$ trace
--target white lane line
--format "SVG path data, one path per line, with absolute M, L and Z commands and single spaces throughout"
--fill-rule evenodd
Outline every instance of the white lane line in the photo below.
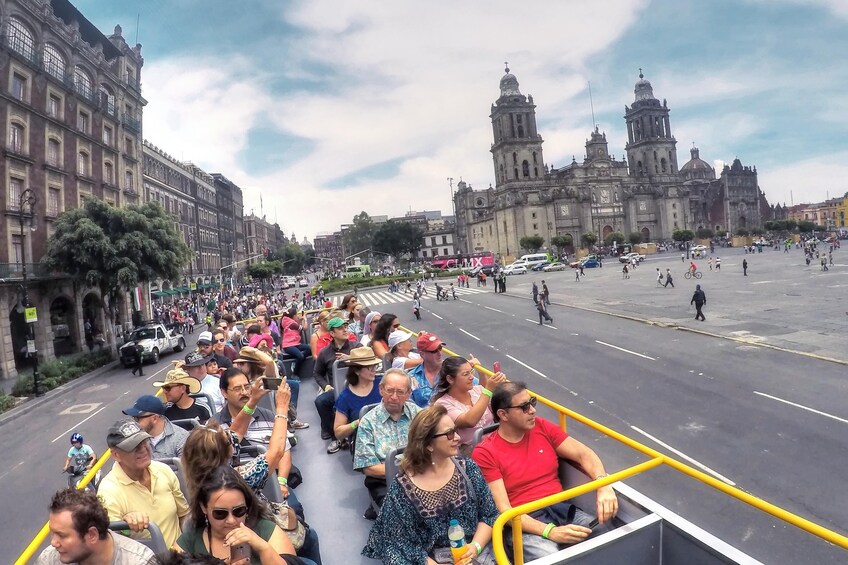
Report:
M 836 420 L 848 424 L 848 420 L 839 417 L 828 413 L 824 412 L 799 404 L 764 393 L 756 391 L 753 391 L 754 394 L 769 398 L 804 410 Z
M 0 479 L 4 478 L 6 476 L 19 467 L 25 464 L 25 461 L 21 461 L 15 465 L 10 469 L 4 473 L 0 474 Z
M 554 330 L 558 330 L 558 328 L 554 326 L 547 324 L 540 324 L 546 327 Z M 536 320 L 526 319 L 525 317 L 525 320 L 533 324 L 535 324 L 539 325 L 537 321 Z
M 90 415 L 81 421 L 77 424 L 69 428 L 50 442 L 53 443 L 62 438 L 66 436 L 68 433 L 77 428 L 90 419 L 105 409 L 109 405 L 107 404 Z
M 461 328 L 459 328 L 461 332 L 462 332 L 469 336 L 478 341 L 480 341 L 480 338 L 472 334 Z
M 490 310 L 493 311 L 500 313 L 504 313 L 504 312 L 498 309 L 492 307 L 486 306 L 484 306 L 485 308 Z
M 466 303 L 471 304 L 472 304 L 472 302 L 461 298 L 459 300 Z
M 703 464 L 687 455 L 637 427 L 630 425 L 631 429 L 643 435 L 663 447 L 674 453 L 698 467 L 702 470 L 712 475 L 722 481 L 732 486 L 736 486 L 736 484 L 728 478 L 715 471 Z
M 441 320 L 445 319 L 444 318 L 435 313 L 431 311 L 430 310 L 430 314 L 437 318 Z
M 595 340 L 596 343 L 618 350 L 627 353 L 647 359 L 655 361 L 656 359 L 652 357 L 645 355 L 626 349 L 604 342 L 597 340 Z
M 548 381 L 556 384 L 562 386 L 560 383 L 558 383 L 544 374 L 539 371 L 516 358 L 506 353 L 506 357 L 517 363 L 522 366 Z
M 146 378 L 145 381 L 149 381 L 157 376 L 164 371 L 172 369 L 174 367 L 173 363 L 169 364 L 166 364 L 164 367 L 157 371 L 153 374 Z

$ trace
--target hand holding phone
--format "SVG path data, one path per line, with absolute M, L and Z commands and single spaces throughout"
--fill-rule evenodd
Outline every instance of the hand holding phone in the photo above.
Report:
M 493 365 L 493 371 L 494 373 L 498 373 L 501 372 L 501 365 L 499 361 L 495 361 Z
M 251 556 L 251 549 L 249 544 L 245 542 L 234 545 L 230 547 L 230 563 L 234 564 L 242 560 L 248 559 L 249 560 Z

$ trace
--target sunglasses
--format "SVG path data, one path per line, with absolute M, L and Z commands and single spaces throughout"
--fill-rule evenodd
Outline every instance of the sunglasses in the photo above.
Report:
M 164 385 L 161 387 L 163 391 L 167 392 L 178 386 L 186 386 L 188 385 L 178 384 L 176 385 Z
M 452 428 L 442 433 L 433 435 L 433 439 L 444 436 L 448 441 L 453 440 L 456 434 L 456 428 Z
M 220 521 L 225 520 L 231 513 L 234 518 L 241 518 L 245 516 L 248 512 L 248 507 L 245 505 L 241 505 L 230 509 L 224 509 L 218 508 L 212 509 L 211 513 L 213 518 Z
M 219 343 L 225 343 L 226 341 L 226 339 L 222 338 L 221 339 L 217 339 L 216 342 Z
M 529 413 L 531 407 L 535 408 L 537 404 L 537 397 L 532 397 L 527 401 L 518 405 L 513 405 L 505 407 L 508 409 L 516 408 L 520 408 L 524 413 Z
M 435 350 L 431 351 L 423 350 L 422 353 L 438 353 L 442 351 L 442 346 L 440 346 Z

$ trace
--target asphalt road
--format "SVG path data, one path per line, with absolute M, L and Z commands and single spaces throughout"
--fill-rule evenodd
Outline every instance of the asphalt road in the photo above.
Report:
M 414 322 L 404 306 L 380 309 L 399 313 L 407 327 L 437 332 L 454 352 L 475 354 L 487 367 L 497 360 L 511 379 L 528 381 L 530 388 L 637 440 L 815 522 L 845 534 L 848 521 L 848 496 L 844 488 L 844 470 L 848 465 L 845 366 L 743 343 L 641 323 L 553 304 L 554 327 L 538 325 L 532 303 L 525 298 L 487 293 L 448 302 L 425 301 L 422 321 Z M 127 370 L 115 370 L 49 401 L 43 406 L 1 427 L 0 447 L 6 455 L 0 478 L 4 487 L 3 508 L 15 510 L 0 513 L 0 563 L 11 563 L 44 522 L 50 494 L 67 482 L 60 472 L 71 431 L 80 431 L 99 456 L 105 448 L 105 430 L 139 394 L 151 391 L 155 373 L 168 367 L 171 356 L 146 369 L 145 377 L 132 377 Z M 845 563 L 846 552 L 669 470 L 656 470 L 627 482 L 679 514 L 765 563 Z M 573 422 L 568 431 L 601 453 L 608 470 L 619 470 L 645 457 Z M 323 537 L 335 535 L 320 526 L 324 502 L 301 497 Z M 556 298 L 574 273 L 546 275 Z M 509 289 L 526 297 L 530 278 L 510 278 Z M 311 400 L 310 387 L 302 388 L 301 407 Z M 599 282 L 598 292 L 615 292 Z M 647 284 L 637 278 L 631 288 Z M 720 283 L 710 279 L 714 294 Z M 648 276 L 653 268 L 636 270 Z

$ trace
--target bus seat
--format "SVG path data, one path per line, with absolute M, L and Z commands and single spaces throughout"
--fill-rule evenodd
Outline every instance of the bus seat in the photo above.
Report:
M 199 426 L 200 424 L 199 420 L 195 418 L 188 419 L 184 419 L 172 420 L 170 421 L 172 425 L 178 426 L 190 432 L 195 428 Z
M 388 455 L 385 464 L 387 487 L 391 487 L 392 482 L 395 480 L 399 469 L 398 460 L 404 452 L 406 445 L 392 450 Z
M 335 360 L 332 366 L 331 379 L 332 379 L 331 384 L 333 386 L 335 399 L 336 399 L 346 384 L 346 375 L 348 367 L 344 360 Z
M 285 499 L 282 495 L 277 478 L 278 476 L 277 471 L 273 469 L 269 469 L 268 477 L 262 490 L 263 493 L 270 502 L 284 503 Z
M 475 430 L 471 446 L 474 447 L 480 443 L 485 436 L 489 434 L 498 429 L 500 423 L 495 423 L 488 426 L 482 427 Z
M 391 361 L 390 357 L 391 357 L 390 353 L 387 353 L 383 355 L 383 371 L 384 373 L 390 369 L 391 369 Z
M 147 528 L 151 538 L 133 538 L 140 543 L 151 549 L 156 555 L 164 555 L 169 549 L 159 528 L 154 522 L 150 521 Z M 109 523 L 109 529 L 120 533 L 125 530 L 130 530 L 126 521 L 114 521 Z

